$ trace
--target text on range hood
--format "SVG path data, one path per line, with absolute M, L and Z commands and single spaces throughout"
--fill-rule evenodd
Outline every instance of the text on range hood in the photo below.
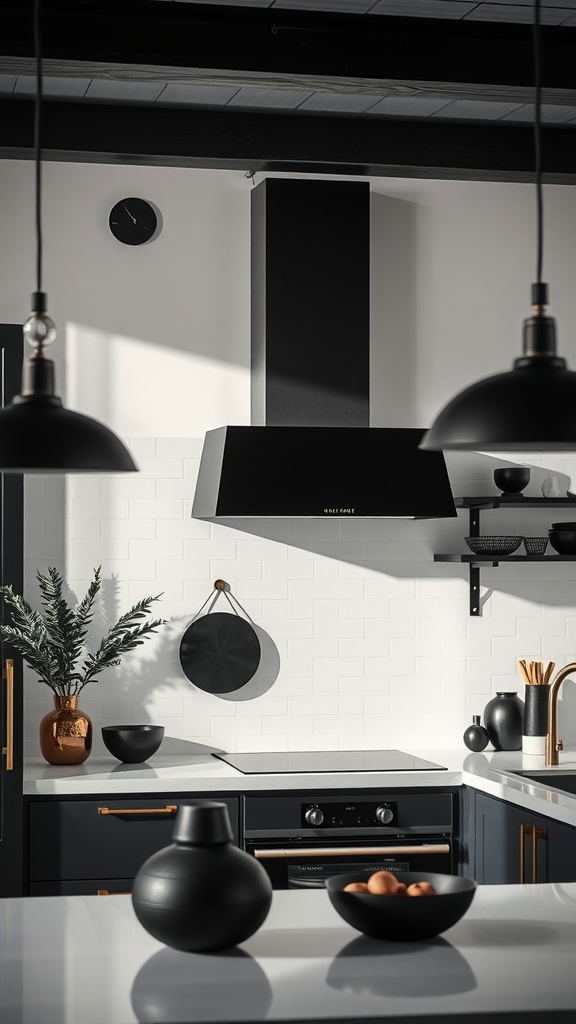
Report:
M 356 518 L 371 517 L 437 518 L 457 515 L 442 452 L 424 452 L 417 448 L 425 429 L 372 427 L 369 423 L 370 310 L 370 191 L 368 182 L 321 181 L 268 178 L 251 190 L 251 426 L 224 426 L 206 433 L 191 517 L 196 518 L 287 517 Z

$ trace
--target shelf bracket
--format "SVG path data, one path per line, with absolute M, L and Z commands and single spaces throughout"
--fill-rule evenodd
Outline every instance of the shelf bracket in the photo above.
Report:
M 469 614 L 472 616 L 481 616 L 480 597 L 480 567 L 478 564 L 470 563 L 469 568 Z

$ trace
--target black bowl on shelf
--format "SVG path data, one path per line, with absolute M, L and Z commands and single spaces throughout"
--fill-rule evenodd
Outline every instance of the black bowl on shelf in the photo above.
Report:
M 103 741 L 109 752 L 121 762 L 137 764 L 144 762 L 156 752 L 162 743 L 165 731 L 163 726 L 147 724 L 143 725 L 120 725 L 106 726 L 101 729 Z
M 469 548 L 475 553 L 479 555 L 490 556 L 498 556 L 502 557 L 511 554 L 518 549 L 523 540 L 523 536 L 504 536 L 495 535 L 491 536 L 465 537 L 465 541 Z
M 526 487 L 529 482 L 531 473 L 530 468 L 526 467 L 511 466 L 501 468 L 494 470 L 494 480 L 497 487 L 501 490 L 503 494 L 518 494 Z
M 576 555 L 576 529 L 568 530 L 563 530 L 549 529 L 549 539 L 550 543 L 557 553 L 569 555 Z
M 465 877 L 435 873 L 413 872 L 402 872 L 398 879 L 408 885 L 424 881 L 430 882 L 436 891 L 436 895 L 415 897 L 405 895 L 376 895 L 368 893 L 344 892 L 344 887 L 351 882 L 363 880 L 362 873 L 357 871 L 326 878 L 326 888 L 329 899 L 340 916 L 355 929 L 373 938 L 391 941 L 421 941 L 435 937 L 454 925 L 461 919 L 471 905 L 478 884 L 473 880 Z

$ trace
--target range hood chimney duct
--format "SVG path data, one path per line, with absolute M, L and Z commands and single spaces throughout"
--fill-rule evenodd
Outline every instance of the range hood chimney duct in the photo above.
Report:
M 251 190 L 251 426 L 225 426 L 206 433 L 191 517 L 216 519 L 250 517 L 363 518 L 374 517 L 431 518 L 457 516 L 442 452 L 423 452 L 417 447 L 426 429 L 370 427 L 370 186 L 364 182 L 269 178 Z

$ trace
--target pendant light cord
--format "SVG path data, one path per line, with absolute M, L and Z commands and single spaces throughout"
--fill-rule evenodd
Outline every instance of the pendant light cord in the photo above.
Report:
M 542 282 L 543 240 L 543 212 L 540 124 L 541 124 L 541 58 L 540 35 L 540 0 L 534 0 L 533 44 L 535 95 L 534 137 L 536 198 L 537 196 L 537 256 L 536 282 L 539 287 Z
M 36 57 L 36 90 L 34 120 L 35 177 L 35 224 L 36 246 L 36 293 L 42 293 L 42 235 L 41 212 L 41 152 L 40 139 L 42 88 L 42 64 L 40 18 L 40 12 L 41 0 L 34 0 L 34 42 Z

